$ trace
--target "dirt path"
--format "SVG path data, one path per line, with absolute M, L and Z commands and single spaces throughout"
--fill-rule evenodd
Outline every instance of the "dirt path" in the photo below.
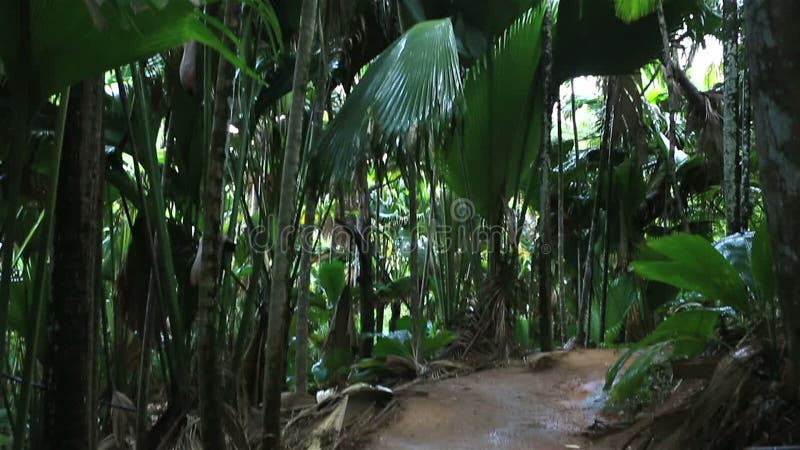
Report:
M 606 370 L 619 356 L 612 350 L 586 350 L 560 354 L 548 359 L 551 364 L 538 364 L 536 371 L 520 363 L 514 366 L 480 372 L 465 377 L 421 384 L 401 398 L 401 409 L 393 422 L 377 434 L 366 448 L 370 450 L 519 449 L 539 449 L 600 448 L 577 434 L 593 423 L 602 405 L 602 387 Z

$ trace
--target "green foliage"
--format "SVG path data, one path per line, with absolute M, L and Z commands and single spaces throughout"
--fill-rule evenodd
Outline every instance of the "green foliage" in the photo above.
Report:
M 246 65 L 220 41 L 213 31 L 203 24 L 201 12 L 188 0 L 166 0 L 143 3 L 128 1 L 105 2 L 91 10 L 83 5 L 70 0 L 38 1 L 30 2 L 31 14 L 30 30 L 25 30 L 20 23 L 20 17 L 11 11 L 0 18 L 0 28 L 5 31 L 0 37 L 0 57 L 4 62 L 11 83 L 18 81 L 20 77 L 29 77 L 33 99 L 37 102 L 68 85 L 104 71 L 176 47 L 189 40 L 196 40 L 216 50 L 241 69 L 246 69 Z M 17 53 L 25 31 L 30 32 L 30 52 L 26 55 L 30 62 L 17 61 Z
M 468 64 L 482 57 L 491 46 L 493 39 L 498 35 L 504 32 L 509 25 L 534 4 L 534 0 L 493 0 L 491 7 L 487 7 L 485 0 L 463 0 L 456 2 L 449 0 L 405 0 L 399 3 L 403 24 L 417 23 L 427 20 L 445 17 L 452 17 L 460 55 Z
M 396 148 L 409 139 L 414 141 L 418 138 L 431 139 L 445 130 L 447 124 L 459 109 L 458 103 L 462 87 L 455 39 L 450 19 L 422 22 L 410 29 L 376 58 L 358 84 L 348 96 L 346 101 L 320 140 L 314 152 L 322 159 L 323 179 L 331 175 L 337 179 L 350 177 L 357 162 L 365 158 L 376 143 Z
M 683 233 L 677 233 L 670 236 L 649 241 L 641 251 L 639 259 L 632 264 L 635 271 L 644 278 L 669 284 L 682 289 L 699 292 L 709 300 L 720 301 L 723 305 L 732 307 L 741 313 L 747 313 L 750 309 L 745 285 L 736 269 L 726 260 L 724 256 L 702 237 Z
M 502 207 L 518 190 L 525 174 L 531 175 L 541 142 L 541 127 L 544 107 L 541 80 L 537 77 L 542 53 L 542 27 L 545 9 L 540 7 L 530 10 L 518 19 L 502 36 L 486 58 L 467 71 L 464 92 L 467 113 L 464 118 L 463 125 L 454 135 L 444 157 L 446 164 L 446 179 L 455 192 L 473 202 L 477 212 L 487 219 L 498 219 Z
M 656 11 L 656 8 L 660 0 L 615 0 L 615 10 L 618 17 L 624 22 L 629 24 L 642 18 Z
M 328 353 L 320 360 L 312 366 L 312 374 L 317 385 L 325 385 L 334 380 L 342 380 L 346 379 L 349 373 L 353 358 L 352 354 L 349 350 L 341 349 L 335 349 Z
M 752 271 L 752 275 L 760 300 L 767 302 L 772 302 L 775 296 L 774 275 L 774 270 L 771 252 L 769 235 L 766 222 L 763 222 L 758 228 L 754 236 L 752 244 L 752 252 L 750 256 L 750 263 Z
M 642 389 L 645 382 L 657 365 L 667 360 L 696 356 L 704 351 L 709 341 L 715 334 L 715 327 L 719 317 L 719 312 L 708 310 L 692 310 L 678 313 L 670 317 L 659 325 L 652 333 L 639 343 L 634 345 L 608 370 L 604 389 L 609 390 L 613 385 L 612 399 L 616 401 L 623 401 L 630 398 Z M 635 357 L 634 362 L 626 369 L 615 384 L 615 379 L 625 365 L 638 351 L 642 352 Z
M 5 407 L 0 410 L 0 428 L 5 429 L 10 428 L 10 423 L 8 413 L 8 411 Z M 13 442 L 13 438 L 11 436 L 0 434 L 0 445 L 9 445 Z
M 517 343 L 524 349 L 528 349 L 533 347 L 533 343 L 531 337 L 530 321 L 524 316 L 519 316 L 515 322 L 514 332 L 514 336 Z
M 325 292 L 330 305 L 338 301 L 346 285 L 346 279 L 345 264 L 341 261 L 337 260 L 333 261 L 321 263 L 318 272 L 319 282 Z
M 363 359 L 356 364 L 354 378 L 359 380 L 374 381 L 389 377 L 395 376 L 388 364 L 389 359 L 403 362 L 404 366 L 409 369 L 418 370 L 417 362 L 429 361 L 454 341 L 457 337 L 457 333 L 447 330 L 430 328 L 422 341 L 422 353 L 418 358 L 414 358 L 413 341 L 411 331 L 411 317 L 405 316 L 398 320 L 398 330 L 378 339 L 374 347 L 372 358 Z
M 613 279 L 609 281 L 608 293 L 606 309 L 606 329 L 603 343 L 610 344 L 614 343 L 625 325 L 625 320 L 633 307 L 639 303 L 639 298 L 638 287 L 635 277 L 626 274 Z M 600 283 L 598 283 L 598 288 L 593 301 L 591 323 L 591 337 L 594 342 L 599 342 L 600 306 L 602 295 Z

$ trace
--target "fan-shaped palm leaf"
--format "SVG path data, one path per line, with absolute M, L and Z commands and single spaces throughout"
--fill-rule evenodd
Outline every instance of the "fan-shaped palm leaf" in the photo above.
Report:
M 498 218 L 502 207 L 519 188 L 520 180 L 532 167 L 540 145 L 541 121 L 536 119 L 542 117 L 544 107 L 542 89 L 537 77 L 542 49 L 541 37 L 544 8 L 538 7 L 530 10 L 521 17 L 506 31 L 486 58 L 468 71 L 464 89 L 466 112 L 461 130 L 455 134 L 444 157 L 447 168 L 447 180 L 454 190 L 474 202 L 477 212 L 487 218 Z
M 316 147 L 316 154 L 321 160 L 323 175 L 332 175 L 335 179 L 350 176 L 358 160 L 366 156 L 374 144 L 399 148 L 412 128 L 421 136 L 441 133 L 455 116 L 462 88 L 458 62 L 456 43 L 450 19 L 422 22 L 409 30 L 381 54 L 370 66 L 363 78 L 354 89 Z

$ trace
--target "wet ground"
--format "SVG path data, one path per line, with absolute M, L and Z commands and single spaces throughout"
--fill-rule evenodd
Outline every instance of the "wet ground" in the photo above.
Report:
M 367 446 L 367 450 L 522 449 L 595 449 L 604 448 L 580 436 L 580 432 L 593 423 L 603 405 L 604 395 L 602 389 L 606 370 L 620 356 L 612 350 L 584 350 L 555 355 L 551 360 L 532 368 L 530 364 L 513 364 L 509 367 L 483 371 L 464 377 L 420 384 L 401 397 L 401 410 L 391 423 L 381 430 Z

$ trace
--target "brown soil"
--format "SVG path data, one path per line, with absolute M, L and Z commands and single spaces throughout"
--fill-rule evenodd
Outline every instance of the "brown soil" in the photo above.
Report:
M 546 360 L 525 363 L 519 362 L 508 367 L 489 370 L 458 378 L 420 384 L 398 396 L 401 407 L 394 421 L 379 432 L 365 448 L 369 450 L 476 449 L 533 449 L 606 448 L 600 444 L 595 444 L 579 434 L 599 416 L 603 401 L 602 387 L 607 368 L 620 356 L 613 350 L 585 350 L 548 355 Z

